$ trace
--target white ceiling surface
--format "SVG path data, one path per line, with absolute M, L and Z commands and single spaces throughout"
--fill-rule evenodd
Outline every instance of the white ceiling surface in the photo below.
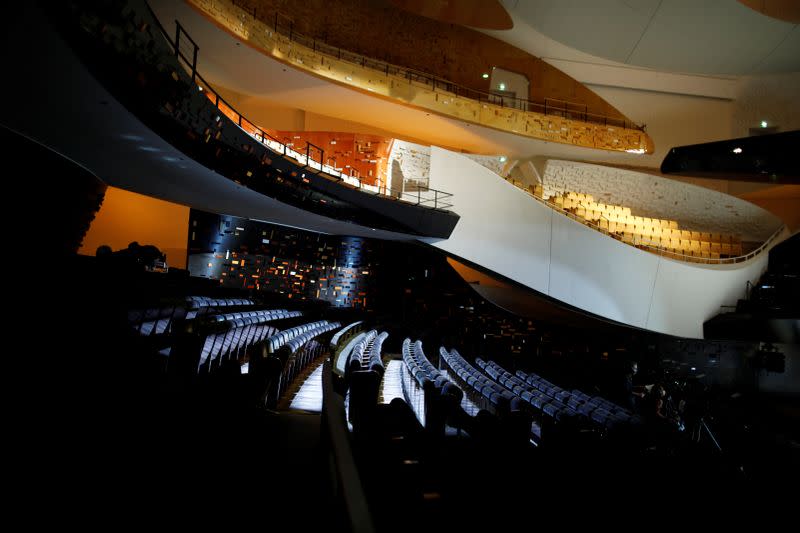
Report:
M 800 70 L 800 30 L 797 25 L 771 18 L 749 8 L 734 0 L 502 0 L 515 22 L 521 21 L 558 42 L 593 56 L 602 58 L 623 64 L 673 72 L 713 75 L 749 75 L 796 71 Z M 503 32 L 491 32 L 500 38 Z
M 151 6 L 165 27 L 172 27 L 176 18 L 199 46 L 198 71 L 211 83 L 226 87 L 254 99 L 341 119 L 364 124 L 391 132 L 399 138 L 417 139 L 436 145 L 489 154 L 506 154 L 515 158 L 543 154 L 556 158 L 611 162 L 658 167 L 661 161 L 650 156 L 591 149 L 533 139 L 441 116 L 335 84 L 285 65 L 248 46 L 238 44 L 239 40 L 214 25 L 185 3 L 171 0 L 151 0 Z M 271 128 L 270 124 L 261 122 L 260 127 Z M 247 107 L 240 110 L 247 116 Z

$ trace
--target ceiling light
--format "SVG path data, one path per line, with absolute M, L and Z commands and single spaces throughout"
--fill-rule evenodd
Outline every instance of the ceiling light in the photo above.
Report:
M 733 149 L 733 153 L 738 154 L 742 153 L 743 150 L 739 147 L 737 147 Z
M 483 73 L 482 76 L 483 79 L 487 79 L 489 78 L 489 74 L 487 73 Z
M 507 159 L 506 156 L 500 156 L 499 159 L 500 162 L 506 162 Z
M 498 86 L 499 90 L 504 91 L 506 88 L 505 84 L 500 82 Z
M 760 124 L 760 125 L 762 128 L 766 128 L 768 125 L 767 121 L 763 120 L 762 120 Z

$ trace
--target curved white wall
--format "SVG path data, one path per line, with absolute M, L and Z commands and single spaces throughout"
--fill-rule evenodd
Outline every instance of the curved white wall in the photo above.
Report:
M 733 305 L 744 296 L 747 280 L 755 282 L 766 268 L 768 255 L 763 253 L 747 262 L 728 265 L 704 265 L 679 262 L 649 253 L 624 244 L 550 209 L 481 165 L 460 154 L 432 147 L 430 187 L 454 193 L 452 209 L 462 217 L 448 240 L 424 239 L 429 243 L 445 251 L 473 262 L 531 288 L 589 312 L 631 325 L 659 332 L 691 338 L 702 338 L 703 322 L 720 312 L 720 305 Z

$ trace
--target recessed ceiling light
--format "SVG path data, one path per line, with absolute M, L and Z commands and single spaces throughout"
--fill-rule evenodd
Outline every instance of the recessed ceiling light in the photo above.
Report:
M 738 154 L 742 153 L 743 150 L 739 147 L 737 147 L 733 149 L 733 153 Z

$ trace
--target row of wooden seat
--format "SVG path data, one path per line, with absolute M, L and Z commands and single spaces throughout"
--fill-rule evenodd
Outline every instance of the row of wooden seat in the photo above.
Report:
M 550 196 L 548 200 L 564 209 L 583 209 L 597 213 L 596 218 L 605 217 L 605 218 L 612 217 L 631 216 L 631 208 L 619 205 L 596 203 L 592 200 L 563 197 L 558 196 Z
M 617 234 L 623 242 L 636 246 L 649 247 L 658 247 L 682 255 L 718 259 L 722 256 L 733 257 L 742 255 L 742 248 L 741 244 L 734 245 L 730 244 L 711 243 L 699 241 L 674 239 L 664 238 L 660 239 L 649 239 L 633 233 L 628 232 Z
M 561 209 L 574 213 L 579 218 L 627 243 L 647 249 L 661 248 L 672 254 L 689 257 L 698 257 L 702 259 L 719 259 L 725 257 L 736 257 L 744 254 L 740 235 L 693 231 L 679 229 L 678 221 L 636 216 L 631 214 L 630 208 L 624 206 L 595 203 L 592 195 L 568 191 L 562 194 L 550 196 L 547 202 Z M 511 180 L 514 185 L 525 190 L 536 197 L 542 199 L 544 191 L 542 184 L 533 184 L 526 187 L 519 181 Z
M 609 213 L 594 209 L 582 207 L 573 208 L 578 215 L 585 219 L 600 222 L 613 222 L 625 224 L 632 224 L 654 230 L 676 230 L 679 228 L 677 221 L 671 220 L 643 217 L 632 215 L 626 215 L 622 211 Z
M 740 237 L 736 235 L 717 233 L 692 231 L 679 229 L 677 221 L 627 215 L 616 209 L 622 206 L 609 206 L 601 204 L 606 213 L 610 207 L 615 207 L 613 214 L 606 215 L 598 209 L 587 207 L 566 208 L 565 205 L 571 205 L 575 200 L 568 197 L 570 193 L 565 197 L 551 197 L 552 203 L 574 213 L 583 220 L 595 224 L 602 230 L 618 236 L 623 242 L 637 246 L 641 246 L 662 248 L 679 255 L 709 259 L 719 259 L 723 257 L 733 257 L 742 255 L 743 249 Z

